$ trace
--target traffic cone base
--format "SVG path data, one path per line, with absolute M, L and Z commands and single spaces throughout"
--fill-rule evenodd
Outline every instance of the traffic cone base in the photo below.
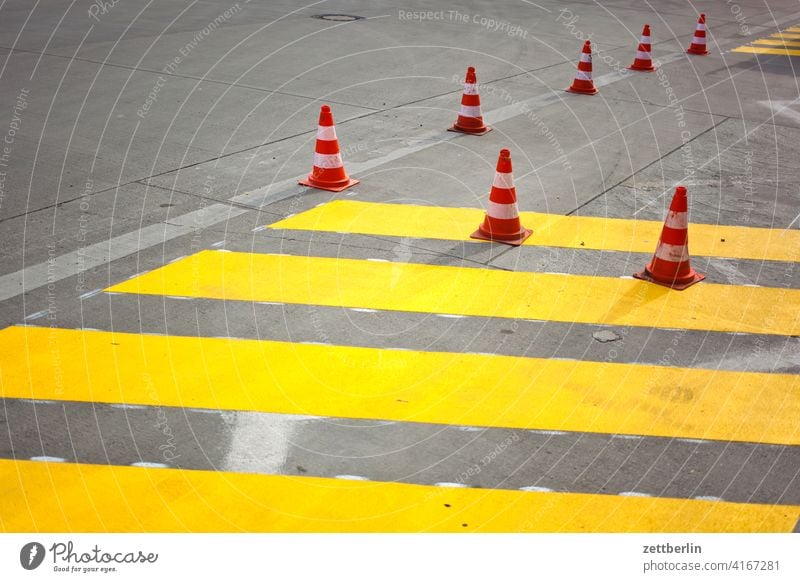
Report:
M 484 135 L 492 130 L 493 128 L 485 125 L 481 128 L 476 128 L 474 129 L 466 127 L 461 127 L 456 123 L 451 127 L 446 130 L 449 131 L 463 133 L 473 135 Z
M 705 279 L 705 275 L 698 273 L 692 269 L 689 275 L 682 278 L 673 280 L 674 281 L 656 279 L 649 270 L 650 264 L 640 272 L 634 274 L 633 277 L 637 279 L 643 280 L 670 288 L 677 290 L 683 290 Z
M 593 86 L 589 89 L 576 88 L 571 86 L 565 90 L 572 93 L 592 95 L 598 93 L 599 90 Z
M 299 181 L 298 184 L 318 189 L 335 192 L 340 192 L 361 182 L 356 179 L 348 178 L 342 183 L 331 183 L 321 182 L 314 179 L 313 174 L 309 174 L 307 178 Z
M 633 65 L 630 66 L 626 68 L 633 71 L 648 72 L 654 72 L 656 69 L 656 67 L 651 65 L 650 67 L 640 67 Z
M 706 49 L 698 49 L 690 47 L 686 52 L 689 54 L 700 55 L 706 55 L 710 54 L 710 51 Z
M 522 245 L 524 241 L 532 235 L 532 230 L 523 227 L 518 233 L 513 234 L 497 233 L 493 233 L 490 231 L 484 231 L 484 225 L 481 225 L 477 230 L 470 235 L 470 238 L 478 240 L 482 240 L 492 242 L 499 242 L 513 246 L 518 246 Z

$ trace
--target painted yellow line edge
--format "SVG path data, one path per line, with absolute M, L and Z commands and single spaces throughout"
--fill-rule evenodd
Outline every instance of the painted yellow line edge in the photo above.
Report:
M 781 47 L 791 48 L 794 47 L 800 47 L 800 39 L 795 41 L 784 40 L 776 39 L 761 39 L 753 41 L 752 45 L 761 45 Z
M 800 290 L 726 285 L 703 282 L 682 292 L 634 279 L 507 271 L 475 268 L 332 258 L 211 251 L 201 252 L 111 287 L 106 291 L 156 295 L 173 295 L 224 300 L 257 301 L 470 316 L 513 318 L 609 325 L 671 328 L 780 335 L 800 335 Z
M 270 229 L 289 229 L 432 239 L 474 241 L 468 237 L 483 220 L 484 213 L 482 209 L 438 207 L 339 200 L 327 203 L 270 225 Z M 664 222 L 592 217 L 583 217 L 521 212 L 521 222 L 535 232 L 524 245 L 600 250 L 653 253 Z M 800 230 L 787 230 L 692 223 L 689 228 L 690 250 L 695 255 L 760 260 L 800 261 Z
M 775 532 L 790 532 L 800 513 L 799 507 L 706 501 L 585 494 L 439 487 L 406 484 L 172 469 L 0 460 L 0 481 L 4 484 L 0 501 L 0 525 L 5 532 L 339 532 Z
M 742 46 L 732 50 L 735 52 L 758 54 L 781 55 L 788 56 L 800 56 L 800 49 L 796 50 L 748 46 Z
M 238 339 L 160 336 L 19 326 L 0 331 L 1 397 L 43 400 L 59 400 L 232 410 L 252 410 L 277 413 L 525 429 L 559 430 L 798 445 L 800 441 L 800 376 L 600 362 L 554 360 L 493 355 L 411 351 Z

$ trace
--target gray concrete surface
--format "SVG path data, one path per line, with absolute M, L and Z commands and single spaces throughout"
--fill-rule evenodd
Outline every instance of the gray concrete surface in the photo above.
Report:
M 8 0 L 0 8 L 0 136 L 10 136 L 0 207 L 0 325 L 49 325 L 152 333 L 320 341 L 320 328 L 332 343 L 423 350 L 480 352 L 604 361 L 612 344 L 619 362 L 658 364 L 674 341 L 675 330 L 524 321 L 513 330 L 505 320 L 485 318 L 446 319 L 412 313 L 364 313 L 346 309 L 91 293 L 204 248 L 390 260 L 523 271 L 551 271 L 619 277 L 641 268 L 648 255 L 430 240 L 258 229 L 283 217 L 337 199 L 461 206 L 484 206 L 499 148 L 511 147 L 521 209 L 560 214 L 662 220 L 675 183 L 689 186 L 692 222 L 800 229 L 800 86 L 796 69 L 800 58 L 732 53 L 730 49 L 800 22 L 800 5 L 794 0 L 739 0 L 740 19 L 725 2 L 705 3 L 711 56 L 685 56 L 697 20 L 696 6 L 684 0 L 649 2 L 466 1 L 441 8 L 470 16 L 466 24 L 450 18 L 419 22 L 399 14 L 430 9 L 431 3 L 345 0 L 310 3 L 212 0 L 152 3 L 128 0 L 92 16 L 92 2 Z M 353 474 L 376 480 L 421 483 L 453 482 L 511 432 L 501 427 L 472 432 L 454 427 L 170 409 L 184 454 L 177 467 L 329 476 Z M 630 492 L 685 498 L 704 496 L 744 502 L 800 504 L 800 454 L 797 447 L 652 438 L 628 440 L 588 433 L 549 435 L 520 430 L 520 442 L 467 486 L 509 488 L 531 487 L 610 494 Z M 1 399 L 0 457 L 55 456 L 78 462 L 124 464 L 155 460 L 154 410 Z M 670 365 L 797 374 L 800 370 L 800 338 L 686 331 Z M 362 183 L 340 194 L 308 190 L 294 183 L 309 171 L 320 104 L 332 104 L 346 166 Z M 799 272 L 787 263 L 701 258 L 694 262 L 714 282 L 800 288 Z M 477 66 L 483 106 L 496 131 L 481 138 L 445 132 L 457 110 L 466 66 Z M 572 80 L 583 37 L 595 41 L 594 74 L 602 91 L 592 98 L 563 92 Z M 657 74 L 625 73 L 645 21 L 652 25 Z M 266 433 L 288 439 L 280 464 L 261 460 L 251 444 Z M 471 21 L 480 14 L 521 28 L 512 36 Z M 313 17 L 327 12 L 365 17 L 349 23 Z M 592 336 L 605 329 L 623 337 L 607 345 Z M 535 118 L 516 111 L 521 102 L 534 104 Z

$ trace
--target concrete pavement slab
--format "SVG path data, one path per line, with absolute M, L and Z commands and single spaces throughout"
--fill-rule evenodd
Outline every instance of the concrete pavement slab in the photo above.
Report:
M 11 219 L 3 222 L 4 235 L 18 242 L 14 245 L 5 245 L 0 252 L 1 275 L 22 269 L 24 265 L 47 261 L 54 249 L 58 249 L 59 253 L 74 251 L 89 245 L 105 241 L 114 236 L 134 230 L 144 222 L 169 221 L 171 217 L 196 209 L 207 203 L 202 198 L 137 183 L 133 183 L 96 194 L 87 191 L 77 199 Z

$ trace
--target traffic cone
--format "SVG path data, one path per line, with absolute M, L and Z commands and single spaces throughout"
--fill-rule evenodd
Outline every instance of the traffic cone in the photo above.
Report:
M 705 275 L 699 274 L 691 268 L 688 247 L 688 212 L 687 191 L 685 187 L 677 186 L 653 259 L 641 272 L 634 274 L 634 277 L 669 287 L 678 290 L 682 290 L 704 279 Z
M 655 71 L 651 57 L 651 49 L 650 28 L 648 24 L 645 24 L 640 39 L 635 59 L 632 65 L 629 66 L 628 69 L 638 71 Z
M 573 83 L 567 90 L 569 92 L 585 94 L 594 94 L 598 92 L 593 83 L 592 76 L 592 62 L 591 43 L 587 39 L 584 44 Z
M 533 232 L 523 227 L 520 222 L 515 188 L 513 181 L 512 166 L 509 149 L 501 149 L 499 156 L 494 181 L 490 193 L 487 211 L 484 221 L 470 237 L 475 239 L 500 242 L 519 247 Z
M 466 75 L 462 97 L 460 111 L 457 120 L 453 126 L 447 130 L 451 131 L 479 135 L 484 135 L 493 129 L 483 123 L 482 113 L 475 70 L 475 67 L 468 67 Z
M 347 175 L 344 169 L 330 107 L 326 105 L 322 105 L 320 113 L 314 159 L 313 170 L 305 180 L 301 180 L 299 184 L 328 191 L 339 192 L 360 182 L 351 178 Z
M 709 52 L 706 47 L 706 32 L 705 15 L 701 14 L 698 20 L 697 27 L 691 44 L 686 52 L 690 54 L 701 55 L 707 55 Z

